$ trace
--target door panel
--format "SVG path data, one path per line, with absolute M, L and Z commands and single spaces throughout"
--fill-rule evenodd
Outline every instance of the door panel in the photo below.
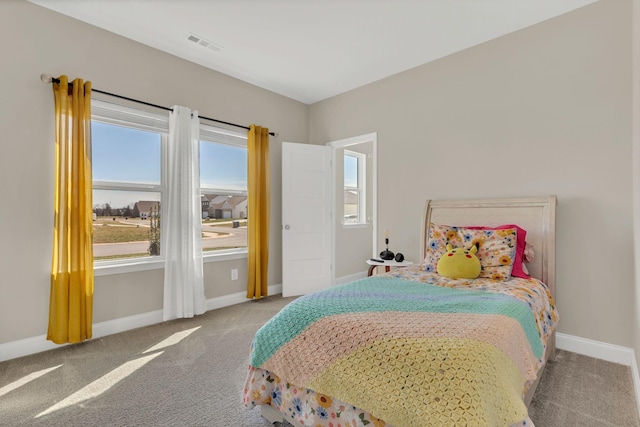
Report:
M 284 297 L 304 294 L 329 287 L 332 280 L 331 262 L 332 258 L 332 230 L 331 225 L 332 187 L 331 164 L 332 148 L 325 146 L 284 142 L 282 146 L 282 218 L 283 274 L 282 293 Z

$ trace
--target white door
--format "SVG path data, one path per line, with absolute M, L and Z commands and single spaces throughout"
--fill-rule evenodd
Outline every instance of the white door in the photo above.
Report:
M 332 255 L 332 230 L 331 225 L 332 187 L 331 163 L 332 147 L 324 146 L 283 142 L 282 147 L 282 244 L 283 267 L 282 292 L 283 297 L 301 295 L 329 287 L 332 279 L 331 265 Z

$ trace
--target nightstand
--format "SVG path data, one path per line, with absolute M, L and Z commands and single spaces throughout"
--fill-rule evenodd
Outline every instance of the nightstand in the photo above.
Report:
M 389 272 L 391 267 L 405 267 L 413 264 L 413 262 L 405 260 L 401 262 L 398 262 L 394 260 L 386 260 L 382 262 L 379 262 L 369 259 L 365 262 L 371 267 L 369 267 L 367 276 L 372 276 L 373 272 L 376 267 L 383 266 L 385 267 L 385 272 Z

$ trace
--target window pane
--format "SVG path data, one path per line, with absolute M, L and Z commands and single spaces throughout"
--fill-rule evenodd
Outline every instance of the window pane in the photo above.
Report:
M 140 130 L 92 121 L 92 161 L 93 181 L 111 181 L 133 183 L 161 184 L 161 134 L 153 132 Z
M 345 189 L 344 194 L 344 224 L 353 223 L 359 223 L 359 191 L 350 189 Z
M 210 188 L 221 189 L 247 192 L 247 151 L 246 147 L 241 147 L 204 141 L 200 142 L 200 162 L 201 188 Z
M 243 248 L 247 247 L 247 167 L 247 148 L 205 141 L 200 142 L 200 164 L 201 186 L 203 195 L 201 199 L 203 221 L 202 226 L 203 238 L 202 242 L 204 251 L 209 251 L 225 249 Z
M 202 196 L 203 212 L 203 221 L 202 225 L 203 239 L 202 243 L 204 251 L 239 248 L 247 247 L 247 195 L 236 195 L 214 194 L 209 193 Z
M 159 211 L 161 196 L 159 192 L 117 191 L 110 190 L 93 190 L 94 219 L 93 242 L 94 260 L 104 260 L 122 258 L 141 257 L 160 254 L 160 220 Z
M 345 155 L 344 158 L 344 187 L 358 187 L 358 158 L 353 156 Z
M 344 158 L 344 216 L 343 223 L 347 224 L 360 223 L 360 200 L 359 175 L 359 158 L 345 153 Z

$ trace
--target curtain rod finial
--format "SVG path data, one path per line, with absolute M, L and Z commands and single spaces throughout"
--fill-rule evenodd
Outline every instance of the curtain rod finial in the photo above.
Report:
M 45 73 L 43 73 L 42 75 L 41 73 L 40 79 L 45 83 L 51 83 L 53 79 L 52 78 L 51 76 Z

